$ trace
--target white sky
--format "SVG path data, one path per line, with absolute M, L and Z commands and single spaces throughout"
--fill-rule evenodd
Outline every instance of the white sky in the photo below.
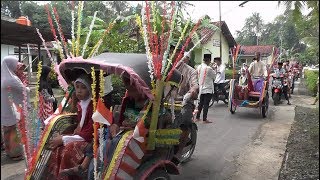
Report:
M 258 12 L 262 18 L 264 23 L 273 22 L 274 18 L 283 13 L 285 9 L 283 5 L 278 7 L 278 1 L 250 1 L 246 3 L 242 8 L 238 5 L 245 1 L 221 1 L 221 20 L 226 22 L 226 23 L 235 39 L 236 35 L 236 30 L 241 30 L 245 22 L 245 19 L 251 16 L 254 12 Z M 188 9 L 189 14 L 192 15 L 191 19 L 195 20 L 199 19 L 202 15 L 209 15 L 212 21 L 219 21 L 219 1 L 187 1 L 190 3 L 195 5 L 195 7 L 190 6 L 190 9 Z M 129 1 L 130 4 L 135 5 L 144 1 Z
M 245 22 L 245 19 L 251 16 L 254 12 L 258 12 L 262 18 L 264 23 L 268 23 L 273 21 L 275 17 L 282 14 L 286 8 L 283 6 L 278 6 L 278 1 L 250 1 L 245 4 L 243 8 L 238 6 L 244 1 L 221 1 L 221 20 L 226 22 L 228 27 L 235 39 L 236 35 L 236 30 L 241 30 Z M 192 15 L 192 20 L 198 20 L 202 16 L 206 15 L 206 14 L 210 16 L 212 21 L 219 21 L 219 1 L 187 1 L 190 3 L 195 5 L 195 7 L 190 6 L 188 10 L 189 14 Z M 139 3 L 140 5 L 146 1 L 128 1 L 131 5 L 135 6 Z M 41 3 L 48 2 L 49 1 L 44 1 Z

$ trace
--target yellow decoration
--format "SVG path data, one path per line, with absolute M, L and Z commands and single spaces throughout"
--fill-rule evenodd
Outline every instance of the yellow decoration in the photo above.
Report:
M 99 75 L 100 81 L 100 88 L 99 95 L 102 100 L 103 101 L 104 101 L 102 97 L 103 97 L 104 93 L 104 82 L 105 84 L 104 80 L 105 80 L 103 75 L 104 71 L 102 70 L 100 70 L 100 75 L 99 73 L 100 77 Z
M 115 23 L 115 21 L 114 21 L 110 23 L 108 27 L 104 32 L 104 33 L 98 42 L 92 49 L 88 57 L 89 58 L 91 58 L 96 50 L 97 50 L 102 43 L 105 37 L 110 31 L 114 25 Z
M 176 135 L 180 135 L 182 132 L 182 130 L 181 129 L 160 129 L 156 130 L 156 134 L 157 138 L 159 136 Z
M 129 131 L 125 133 L 119 141 L 119 143 L 118 143 L 111 160 L 109 165 L 108 168 L 107 172 L 104 178 L 104 180 L 109 180 L 112 172 L 114 170 L 115 166 L 115 164 L 117 160 L 119 157 L 119 155 L 121 151 L 124 147 L 125 146 L 125 142 L 127 139 L 127 137 L 133 133 L 133 131 Z
M 155 142 L 157 145 L 175 145 L 179 144 L 179 139 L 157 139 L 156 137 Z
M 39 92 L 39 87 L 40 79 L 42 71 L 42 61 L 39 61 L 38 64 L 37 79 L 35 92 L 36 92 L 35 96 L 34 107 L 36 109 L 38 109 L 39 93 L 38 90 Z
M 147 148 L 149 150 L 154 150 L 155 148 L 155 131 L 157 128 L 158 122 L 158 118 L 162 96 L 164 89 L 164 85 L 165 85 L 164 81 L 158 80 L 156 82 L 156 91 L 155 98 L 153 102 L 153 107 L 152 111 L 151 120 L 149 131 L 148 143 Z
M 96 102 L 97 104 L 96 99 L 96 81 L 95 70 L 93 66 L 91 68 L 92 84 L 91 83 L 92 94 L 93 108 L 93 112 L 97 111 L 96 110 Z
M 62 115 L 58 115 L 51 120 L 50 121 L 48 125 L 46 126 L 49 126 L 47 130 L 43 136 L 42 140 L 47 139 L 48 139 L 49 136 L 56 121 L 62 117 L 67 116 L 65 115 L 76 116 L 76 114 L 60 114 Z M 32 158 L 36 158 L 34 162 L 38 162 L 39 159 L 42 151 L 45 147 L 46 143 L 44 142 L 40 144 L 40 146 L 39 151 L 34 155 L 36 156 Z M 27 175 L 26 180 L 30 180 L 32 174 L 35 169 L 28 169 L 29 171 Z M 35 166 L 32 167 L 35 168 Z

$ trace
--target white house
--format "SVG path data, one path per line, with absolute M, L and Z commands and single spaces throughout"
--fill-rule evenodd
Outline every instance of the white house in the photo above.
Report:
M 199 48 L 194 50 L 195 58 L 195 62 L 196 64 L 200 64 L 202 62 L 204 53 L 205 54 L 212 54 L 212 62 L 214 57 L 221 57 L 220 52 L 220 30 L 212 31 L 211 29 L 207 28 L 203 28 L 200 30 L 201 38 L 205 35 L 208 34 L 206 38 L 205 37 L 201 43 L 201 48 Z M 230 60 L 230 52 L 229 54 L 230 49 L 236 45 L 236 42 L 233 37 L 225 21 L 221 21 L 221 25 L 222 33 L 221 37 L 222 53 L 222 63 L 227 64 Z M 220 27 L 220 21 L 218 22 L 213 22 L 211 23 L 217 26 Z

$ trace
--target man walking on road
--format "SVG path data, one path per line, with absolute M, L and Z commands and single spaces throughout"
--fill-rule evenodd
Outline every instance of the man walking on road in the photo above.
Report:
M 222 91 L 222 92 L 225 96 L 225 100 L 229 99 L 228 98 L 228 96 L 224 87 L 225 77 L 225 66 L 221 63 L 221 59 L 220 57 L 216 57 L 215 56 L 214 61 L 216 64 L 216 66 L 214 66 L 214 69 L 216 73 L 216 77 L 214 83 L 214 95 L 216 98 L 214 99 L 219 99 L 217 98 L 218 94 L 218 89 Z
M 202 64 L 198 66 L 197 70 L 198 74 L 198 78 L 200 89 L 199 87 L 200 101 L 198 107 L 198 111 L 196 117 L 196 121 L 200 121 L 200 115 L 203 108 L 203 122 L 206 123 L 213 123 L 207 119 L 207 115 L 209 107 L 210 100 L 211 100 L 214 88 L 213 84 L 214 78 L 214 71 L 209 65 L 211 62 L 211 54 L 204 54 L 204 59 Z

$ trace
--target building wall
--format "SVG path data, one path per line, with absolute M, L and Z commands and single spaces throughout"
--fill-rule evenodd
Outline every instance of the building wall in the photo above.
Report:
M 14 53 L 14 47 L 16 46 L 11 45 L 1 44 L 1 64 L 4 58 L 5 57 L 9 55 L 13 55 Z M 17 56 L 16 56 L 17 58 L 19 57 Z
M 204 53 L 205 54 L 210 53 L 212 54 L 212 62 L 215 57 L 219 57 L 220 55 L 220 49 L 219 45 L 220 33 L 219 31 L 216 31 L 208 43 L 201 46 L 202 48 L 199 50 L 195 50 L 195 60 L 196 64 L 200 64 L 202 62 Z M 229 46 L 227 41 L 223 35 L 222 38 L 222 63 L 226 64 L 229 60 Z

